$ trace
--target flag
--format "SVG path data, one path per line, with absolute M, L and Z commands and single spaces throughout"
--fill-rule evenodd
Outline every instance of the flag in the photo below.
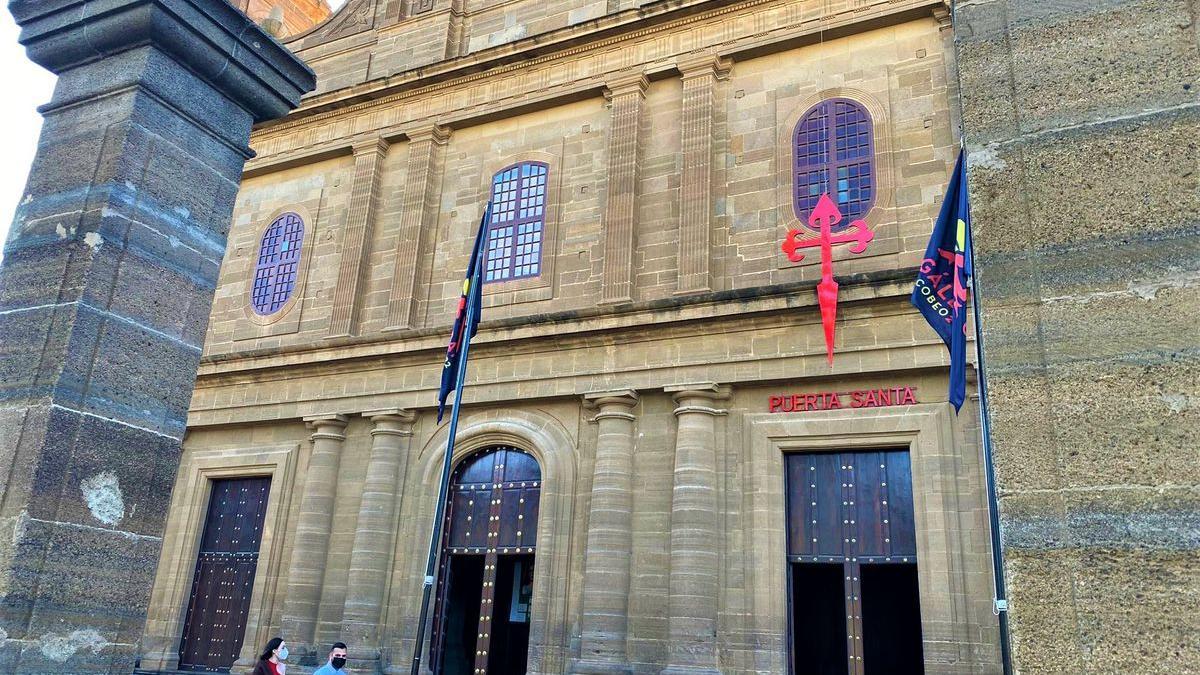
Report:
M 971 239 L 969 207 L 964 157 L 961 150 L 939 215 L 918 274 L 911 301 L 943 340 L 950 352 L 950 373 L 949 400 L 958 411 L 965 399 L 966 385 L 966 320 L 969 281 L 972 277 Z
M 457 388 L 459 364 L 459 356 L 464 345 L 476 334 L 481 314 L 483 270 L 483 259 L 487 228 L 491 212 L 491 202 L 488 202 L 477 235 L 463 285 L 444 365 L 439 393 L 438 422 L 441 422 L 449 394 Z

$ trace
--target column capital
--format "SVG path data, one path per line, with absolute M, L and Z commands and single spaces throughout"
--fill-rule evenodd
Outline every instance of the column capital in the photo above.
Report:
M 731 387 L 710 382 L 669 385 L 664 387 L 664 391 L 671 394 L 677 406 L 674 412 L 678 415 L 690 413 L 700 413 L 717 416 L 727 414 L 727 410 L 717 408 L 705 404 L 726 400 L 730 397 Z
M 700 76 L 711 76 L 721 80 L 727 80 L 732 67 L 732 59 L 711 54 L 694 54 L 682 56 L 676 59 L 676 67 L 684 80 Z
M 362 416 L 371 420 L 375 426 L 371 432 L 372 436 L 381 435 L 412 436 L 412 426 L 415 422 L 416 416 L 414 411 L 396 408 L 362 412 Z
M 348 424 L 347 416 L 340 414 L 321 414 L 303 417 L 303 420 L 308 428 L 313 430 L 312 439 L 327 438 L 338 440 L 344 440 L 345 436 L 341 433 Z
M 643 97 L 648 86 L 649 82 L 644 72 L 639 72 L 619 74 L 608 80 L 605 85 L 604 94 L 605 98 L 611 100 L 617 96 L 632 93 Z
M 355 156 L 371 153 L 382 155 L 386 154 L 391 142 L 381 136 L 356 139 L 352 144 L 352 151 Z
M 636 419 L 634 415 L 627 411 L 638 404 L 639 397 L 636 391 L 630 389 L 601 392 L 596 392 L 584 394 L 584 406 L 589 409 L 598 409 L 597 413 L 589 422 L 597 422 L 603 419 L 621 419 L 632 421 Z
M 432 124 L 427 126 L 415 128 L 404 132 L 411 143 L 430 141 L 438 145 L 443 145 L 447 143 L 451 134 L 451 128 L 436 124 Z

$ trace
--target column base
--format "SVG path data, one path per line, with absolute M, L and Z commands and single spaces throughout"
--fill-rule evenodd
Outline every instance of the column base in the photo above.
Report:
M 568 671 L 572 675 L 632 675 L 633 669 L 631 665 L 627 663 L 582 659 L 575 662 Z

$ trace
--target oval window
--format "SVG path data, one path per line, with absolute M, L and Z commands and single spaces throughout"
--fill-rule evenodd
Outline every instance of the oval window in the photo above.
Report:
M 264 233 L 260 244 L 251 294 L 251 304 L 256 314 L 264 316 L 277 312 L 292 296 L 295 286 L 304 233 L 304 223 L 297 214 L 288 212 L 278 217 Z

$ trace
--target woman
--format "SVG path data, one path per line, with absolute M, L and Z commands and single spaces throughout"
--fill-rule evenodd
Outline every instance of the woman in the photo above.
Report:
M 268 642 L 265 649 L 259 658 L 251 675 L 285 675 L 285 667 L 283 663 L 288 657 L 288 650 L 283 640 L 277 636 Z

